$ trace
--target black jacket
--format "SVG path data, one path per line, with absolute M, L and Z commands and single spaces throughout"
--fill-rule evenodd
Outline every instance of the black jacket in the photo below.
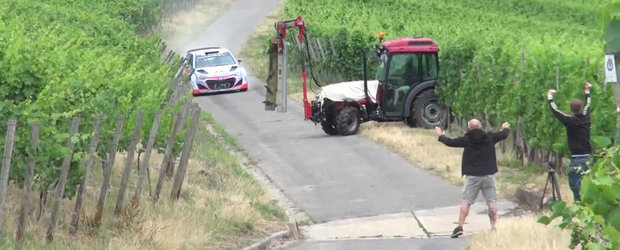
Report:
M 474 129 L 469 131 L 462 137 L 455 138 L 453 139 L 443 135 L 439 137 L 439 141 L 450 147 L 460 147 L 464 148 L 461 167 L 462 175 L 477 176 L 482 176 L 495 174 L 498 170 L 496 161 L 495 144 L 500 141 L 506 139 L 509 133 L 509 129 L 504 129 L 500 132 L 486 132 L 481 129 Z
M 579 155 L 590 154 L 592 151 L 590 141 L 590 115 L 588 111 L 590 104 L 590 98 L 589 94 L 585 94 L 586 101 L 582 113 L 579 114 L 569 115 L 562 113 L 552 99 L 548 100 L 550 106 L 554 115 L 565 125 L 568 139 L 568 143 L 569 149 L 572 155 Z

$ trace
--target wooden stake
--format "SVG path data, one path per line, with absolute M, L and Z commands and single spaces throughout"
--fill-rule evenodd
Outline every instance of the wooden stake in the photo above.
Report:
M 138 115 L 134 129 L 134 133 L 127 151 L 127 157 L 125 161 L 125 165 L 123 175 L 121 180 L 120 189 L 117 198 L 116 207 L 115 205 L 114 215 L 119 216 L 122 210 L 126 191 L 129 179 L 130 172 L 137 145 L 140 139 L 141 129 L 144 118 L 144 111 L 140 111 Z
M 155 115 L 153 123 L 150 132 L 149 138 L 146 147 L 145 152 L 144 161 L 139 171 L 139 178 L 137 184 L 135 193 L 133 199 L 134 204 L 139 204 L 141 196 L 144 180 L 147 176 L 148 172 L 150 168 L 150 158 L 155 141 L 158 131 L 162 116 L 162 110 L 159 110 Z M 150 180 L 149 182 L 149 191 L 150 189 Z
M 153 197 L 153 201 L 156 202 L 158 199 L 162 188 L 165 175 L 166 167 L 169 161 L 172 156 L 172 150 L 175 142 L 176 136 L 178 130 L 181 125 L 181 121 L 180 117 L 182 112 L 181 111 L 176 113 L 172 128 L 171 133 L 167 141 L 167 145 L 166 149 L 162 163 L 160 167 L 159 178 L 155 189 L 155 193 Z
M 2 233 L 4 229 L 4 211 L 6 196 L 8 182 L 9 176 L 9 171 L 11 166 L 11 162 L 14 143 L 16 126 L 17 122 L 14 118 L 8 121 L 7 127 L 6 138 L 3 157 L 3 163 L 1 172 L 0 177 L 0 233 Z
M 40 123 L 41 122 L 36 121 L 31 124 L 31 136 L 30 147 L 31 153 L 29 156 L 27 166 L 27 171 L 24 184 L 22 196 L 22 201 L 20 209 L 19 216 L 17 224 L 16 239 L 17 242 L 21 243 L 23 240 L 25 225 L 27 211 L 29 210 L 30 202 L 30 195 L 34 172 L 34 169 L 36 161 L 36 153 L 38 150 Z
M 104 179 L 100 191 L 95 217 L 95 224 L 99 226 L 102 218 L 104 205 L 108 190 L 112 169 L 114 165 L 115 157 L 122 132 L 124 121 L 124 116 L 121 115 L 117 117 L 115 134 L 114 135 L 112 144 L 109 149 L 108 153 L 108 157 L 104 165 Z
M 100 114 L 95 118 L 94 125 L 94 131 L 89 146 L 89 158 L 86 164 L 84 177 L 79 187 L 75 204 L 74 209 L 71 215 L 71 221 L 69 231 L 71 235 L 75 235 L 77 231 L 79 219 L 85 187 L 86 186 L 91 173 L 91 169 L 94 163 L 96 156 L 96 151 L 99 140 L 102 121 L 104 116 Z
M 50 221 L 47 228 L 46 239 L 47 243 L 53 242 L 53 235 L 56 225 L 58 217 L 58 213 L 60 208 L 60 203 L 63 198 L 65 187 L 66 182 L 72 157 L 74 146 L 73 138 L 77 132 L 81 119 L 80 117 L 74 117 L 72 123 L 70 134 L 66 147 L 69 149 L 69 153 L 63 160 L 61 168 L 61 172 L 56 188 L 55 193 L 54 202 L 51 213 Z
M 190 129 L 186 137 L 183 147 L 181 158 L 173 184 L 171 194 L 171 200 L 178 200 L 180 195 L 181 189 L 186 173 L 186 169 L 191 152 L 195 133 L 198 123 L 200 116 L 201 111 L 197 104 L 194 104 L 194 110 L 192 118 L 191 125 Z

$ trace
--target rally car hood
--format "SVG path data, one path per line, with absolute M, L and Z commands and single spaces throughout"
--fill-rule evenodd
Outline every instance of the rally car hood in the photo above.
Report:
M 204 75 L 205 73 L 203 72 L 207 72 L 206 75 L 211 76 L 220 76 L 234 74 L 240 71 L 240 67 L 237 65 L 227 65 L 223 66 L 209 67 L 197 68 L 196 70 L 198 73 Z M 236 67 L 235 69 L 231 71 L 232 67 Z

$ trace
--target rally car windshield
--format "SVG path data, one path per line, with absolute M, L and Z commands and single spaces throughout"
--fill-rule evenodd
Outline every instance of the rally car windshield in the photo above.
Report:
M 235 60 L 229 52 L 226 52 L 222 53 L 217 53 L 202 55 L 196 55 L 195 68 L 211 67 L 228 65 L 235 64 Z

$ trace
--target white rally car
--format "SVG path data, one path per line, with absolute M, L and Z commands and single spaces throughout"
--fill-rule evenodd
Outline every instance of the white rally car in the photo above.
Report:
M 208 47 L 189 50 L 186 57 L 191 81 L 192 93 L 195 96 L 202 94 L 236 91 L 247 91 L 248 87 L 247 74 L 246 69 L 238 64 L 242 61 L 236 58 L 228 49 L 220 47 Z

